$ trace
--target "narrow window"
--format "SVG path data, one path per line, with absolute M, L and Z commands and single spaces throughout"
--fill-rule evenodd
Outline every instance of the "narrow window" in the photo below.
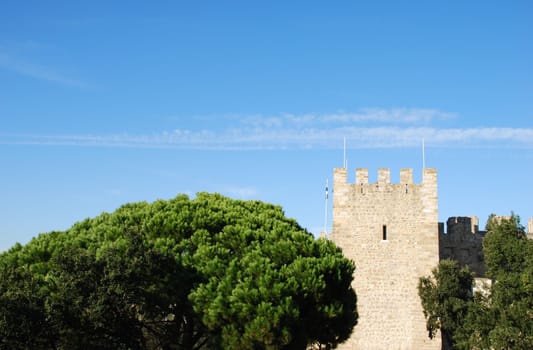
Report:
M 388 226 L 384 225 L 382 227 L 382 240 L 387 240 L 387 227 Z

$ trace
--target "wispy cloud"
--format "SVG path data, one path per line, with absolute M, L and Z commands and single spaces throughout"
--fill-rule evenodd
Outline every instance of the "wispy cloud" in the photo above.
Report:
M 428 147 L 504 147 L 533 149 L 533 128 L 441 128 L 425 125 L 428 121 L 445 118 L 451 118 L 451 114 L 433 110 L 411 109 L 370 109 L 362 113 L 342 113 L 318 115 L 284 115 L 267 117 L 255 116 L 243 116 L 236 123 L 219 128 L 197 130 L 187 129 L 179 129 L 150 134 L 78 135 L 54 135 L 0 134 L 0 144 L 43 145 L 96 147 L 169 148 L 195 150 L 272 150 L 295 149 L 333 149 L 342 147 L 342 139 L 346 137 L 349 148 L 373 148 L 418 147 L 424 138 Z M 362 123 L 364 119 L 378 122 L 380 124 Z
M 434 121 L 454 119 L 457 116 L 453 113 L 444 112 L 434 109 L 406 108 L 393 108 L 389 109 L 379 108 L 364 108 L 354 112 L 319 113 L 311 113 L 298 115 L 288 113 L 277 116 L 262 116 L 258 115 L 243 117 L 242 121 L 247 125 L 259 127 L 303 127 L 313 125 L 317 126 L 330 125 L 338 125 L 370 123 L 375 124 L 412 125 L 426 125 Z
M 29 62 L 13 56 L 0 52 L 0 68 L 6 69 L 31 78 L 42 80 L 69 86 L 82 87 L 87 87 L 87 85 L 81 81 L 66 76 L 50 68 Z
M 254 150 L 299 149 L 340 149 L 343 137 L 347 138 L 349 148 L 373 148 L 418 147 L 422 139 L 426 140 L 426 146 L 445 147 L 505 147 L 533 149 L 533 129 L 507 128 L 478 128 L 456 129 L 414 128 L 380 127 L 368 128 L 346 127 L 333 129 L 276 130 L 261 129 L 247 130 L 200 131 L 180 130 L 150 135 L 130 135 L 126 134 L 114 135 L 30 135 L 0 134 L 0 144 L 25 145 L 74 146 L 92 147 L 167 148 L 198 150 Z
M 408 124 L 426 124 L 436 120 L 444 120 L 454 118 L 456 114 L 443 112 L 433 109 L 399 108 L 388 109 L 376 108 L 365 108 L 356 113 L 339 113 L 323 116 L 322 120 L 326 122 L 358 123 L 365 122 L 391 123 Z
M 245 199 L 253 198 L 258 197 L 259 193 L 260 192 L 256 189 L 251 187 L 230 186 L 223 189 L 222 192 L 227 195 L 234 197 Z

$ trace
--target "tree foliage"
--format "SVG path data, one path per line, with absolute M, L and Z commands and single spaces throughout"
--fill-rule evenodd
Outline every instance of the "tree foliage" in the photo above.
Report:
M 419 292 L 430 332 L 440 329 L 443 333 L 443 338 L 452 337 L 455 349 L 533 349 L 533 241 L 527 239 L 523 226 L 520 225 L 519 218 L 513 214 L 510 218 L 505 218 L 490 216 L 487 225 L 487 233 L 483 243 L 483 248 L 488 277 L 492 280 L 491 286 L 483 293 L 477 293 L 466 298 L 461 302 L 460 313 L 442 313 L 443 309 L 447 310 L 447 305 L 453 305 L 457 300 L 457 291 L 445 281 L 461 280 L 461 270 L 445 268 L 442 262 L 434 273 L 434 279 L 421 278 Z M 444 298 L 435 298 L 436 294 L 444 295 Z M 439 322 L 435 322 L 435 316 L 441 317 Z M 443 278 L 436 278 L 440 275 L 446 276 Z M 451 328 L 445 324 L 453 324 Z
M 442 260 L 437 267 L 432 272 L 432 277 L 424 277 L 420 279 L 418 288 L 425 316 L 427 320 L 427 328 L 429 333 L 429 337 L 433 338 L 439 329 L 442 335 L 443 347 L 448 348 L 452 346 L 453 340 L 453 335 L 463 326 L 462 322 L 468 311 L 468 303 L 471 298 L 471 291 L 473 279 L 473 275 L 467 267 L 461 269 L 457 261 L 451 260 Z
M 215 194 L 200 193 L 192 200 L 183 195 L 168 201 L 126 204 L 111 214 L 106 214 L 74 224 L 68 231 L 43 234 L 24 246 L 17 245 L 0 257 L 0 349 L 82 349 L 304 349 L 308 344 L 315 343 L 333 347 L 348 338 L 357 321 L 356 298 L 351 285 L 354 266 L 332 242 L 325 240 L 316 240 L 293 220 L 285 217 L 280 207 L 257 201 L 234 200 Z
M 493 218 L 487 222 L 489 230 L 483 242 L 483 246 L 487 268 L 487 276 L 493 280 L 489 303 L 486 307 L 487 311 L 474 322 L 489 325 L 484 332 L 478 331 L 478 338 L 489 339 L 491 348 L 498 349 L 533 349 L 533 241 L 527 238 L 524 228 L 520 223 L 519 217 L 513 215 L 509 218 Z

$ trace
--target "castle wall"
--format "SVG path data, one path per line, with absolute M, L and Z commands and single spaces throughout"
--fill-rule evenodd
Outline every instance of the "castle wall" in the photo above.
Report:
M 475 273 L 476 277 L 484 277 L 487 269 L 484 261 L 483 248 L 482 242 L 486 234 L 486 231 L 480 231 L 478 225 L 478 219 L 475 215 L 471 217 L 451 217 L 446 221 L 447 229 L 445 233 L 443 223 L 439 223 L 439 251 L 440 259 L 452 259 L 457 261 L 463 266 L 467 266 Z M 529 219 L 526 235 L 529 239 L 533 239 L 533 218 Z M 508 216 L 496 216 L 492 220 L 501 220 L 501 218 L 511 218 Z
M 452 259 L 458 261 L 460 265 L 467 266 L 474 272 L 477 277 L 481 277 L 485 276 L 486 270 L 482 248 L 482 243 L 485 233 L 484 231 L 479 231 L 479 225 L 477 216 L 471 217 L 450 217 L 447 221 L 447 233 L 439 232 L 439 251 L 440 259 Z
M 425 324 L 425 320 L 417 290 L 417 285 L 420 277 L 429 275 L 439 261 L 438 230 L 437 176 L 436 169 L 424 169 L 422 184 L 413 184 L 412 169 L 401 169 L 400 184 L 390 184 L 390 172 L 387 168 L 379 170 L 377 183 L 368 184 L 368 169 L 356 169 L 356 184 L 348 184 L 346 169 L 334 169 L 333 224 L 331 239 L 343 249 L 344 254 L 355 262 L 356 268 L 353 285 L 358 297 L 359 320 L 350 339 L 344 344 L 340 345 L 339 349 L 383 350 L 388 349 L 400 350 L 441 349 L 440 339 L 429 340 Z

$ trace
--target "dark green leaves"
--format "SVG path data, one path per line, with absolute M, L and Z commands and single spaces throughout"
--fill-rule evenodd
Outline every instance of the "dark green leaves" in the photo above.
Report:
M 77 223 L 67 231 L 41 235 L 25 246 L 17 246 L 0 256 L 2 279 L 0 287 L 0 348 L 116 349 L 304 349 L 312 342 L 334 346 L 348 337 L 357 319 L 355 294 L 350 286 L 354 267 L 333 243 L 325 240 L 316 240 L 293 220 L 286 218 L 280 207 L 256 201 L 237 201 L 215 194 L 200 193 L 195 199 L 179 196 L 169 201 L 127 204 L 111 213 Z
M 424 277 L 420 279 L 418 289 L 427 322 L 427 328 L 429 333 L 429 337 L 433 338 L 439 329 L 442 333 L 443 337 L 443 344 L 448 347 L 453 343 L 453 336 L 463 325 L 462 323 L 468 311 L 468 303 L 472 297 L 471 292 L 473 277 L 472 273 L 466 268 L 461 269 L 456 261 L 450 260 L 444 260 L 439 263 L 438 268 L 434 269 L 431 277 Z

